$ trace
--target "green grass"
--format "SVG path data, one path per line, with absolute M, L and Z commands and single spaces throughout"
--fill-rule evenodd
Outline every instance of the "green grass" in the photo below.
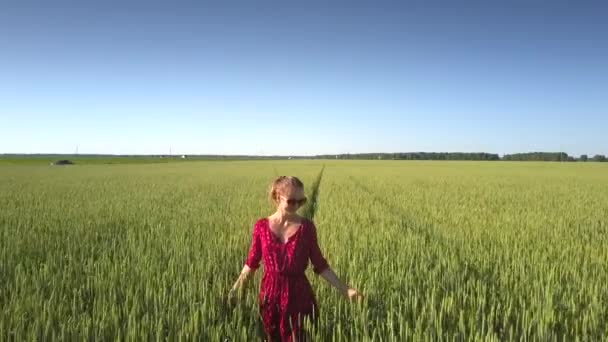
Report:
M 307 273 L 320 303 L 320 326 L 312 333 L 319 341 L 412 340 L 599 340 L 608 338 L 608 165 L 575 163 L 353 161 L 252 161 L 53 166 L 38 164 L 0 164 L 0 340 L 83 339 L 155 340 L 159 339 L 248 340 L 259 331 L 256 296 L 262 269 L 255 275 L 247 296 L 237 307 L 226 307 L 221 299 L 236 279 L 246 257 L 254 221 L 273 212 L 265 193 L 275 175 L 297 175 L 305 182 L 309 196 L 323 166 L 316 210 L 305 208 L 302 212 L 313 213 L 322 250 L 337 274 L 369 297 L 362 303 L 349 303 L 309 269 Z

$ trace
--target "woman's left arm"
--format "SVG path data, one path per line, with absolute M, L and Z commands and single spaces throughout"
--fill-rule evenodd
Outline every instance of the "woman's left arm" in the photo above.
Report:
M 333 286 L 339 290 L 341 294 L 342 294 L 346 297 L 351 300 L 364 297 L 363 295 L 353 288 L 349 286 L 340 279 L 330 267 L 327 267 L 324 271 L 319 274 L 322 277 Z
M 333 286 L 339 290 L 344 296 L 351 300 L 355 299 L 358 297 L 363 297 L 363 295 L 359 293 L 354 289 L 350 287 L 340 279 L 337 276 L 331 268 L 322 253 L 319 246 L 316 230 L 316 226 L 312 222 L 312 231 L 310 251 L 310 258 L 313 265 L 313 271 L 322 277 Z

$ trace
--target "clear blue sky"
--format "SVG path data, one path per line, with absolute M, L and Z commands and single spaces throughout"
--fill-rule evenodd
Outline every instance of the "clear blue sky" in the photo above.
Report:
M 317 154 L 413 151 L 481 151 L 497 153 L 536 151 L 564 151 L 572 155 L 608 153 L 608 2 L 535 0 L 479 1 L 365 1 L 242 1 L 38 1 L 0 2 L 0 153 L 72 153 L 78 145 L 80 153 L 152 154 L 163 153 L 213 154 Z

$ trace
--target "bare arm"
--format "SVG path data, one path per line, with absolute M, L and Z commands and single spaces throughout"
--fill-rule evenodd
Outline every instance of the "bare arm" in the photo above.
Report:
M 338 278 L 334 271 L 331 268 L 322 253 L 319 246 L 316 232 L 316 228 L 313 222 L 312 236 L 310 254 L 310 259 L 313 265 L 313 271 L 318 274 L 334 287 L 338 289 L 340 293 L 351 300 L 364 296 L 354 289 L 350 287 L 344 282 Z
M 352 300 L 358 297 L 362 297 L 364 296 L 356 291 L 358 290 L 353 289 L 340 279 L 338 277 L 333 270 L 328 266 L 324 271 L 319 274 L 323 278 L 334 287 L 343 295 L 348 298 Z
M 255 273 L 256 269 L 251 269 L 248 265 L 244 265 L 244 266 L 238 278 L 234 284 L 230 291 L 230 294 L 233 294 L 240 290 L 241 290 L 245 289 L 252 275 Z
M 229 292 L 229 296 L 242 291 L 246 286 L 250 277 L 254 274 L 258 267 L 259 267 L 262 256 L 262 249 L 261 240 L 259 236 L 258 225 L 256 221 L 253 232 L 251 246 L 244 266 L 238 278 Z

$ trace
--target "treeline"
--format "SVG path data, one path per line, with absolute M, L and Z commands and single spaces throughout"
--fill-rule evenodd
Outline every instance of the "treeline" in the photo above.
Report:
M 544 161 L 573 162 L 580 161 L 585 162 L 589 161 L 600 162 L 604 162 L 608 161 L 604 155 L 597 154 L 591 158 L 584 154 L 577 158 L 570 156 L 564 152 L 535 152 L 525 153 L 505 154 L 502 158 L 497 154 L 481 152 L 477 153 L 451 152 L 408 152 L 406 153 L 369 153 L 349 154 L 327 155 L 321 155 L 315 156 L 316 158 L 331 159 L 357 159 L 402 160 L 463 160 L 496 161 L 500 160 L 509 161 Z
M 399 152 L 395 153 L 370 153 L 319 155 L 311 156 L 283 155 L 262 156 L 256 155 L 127 155 L 79 154 L 0 154 L 0 163 L 12 162 L 16 163 L 29 162 L 41 162 L 46 163 L 55 161 L 59 159 L 67 159 L 81 163 L 116 163 L 147 162 L 162 162 L 200 160 L 236 160 L 259 159 L 342 159 L 365 160 L 460 160 L 483 161 L 542 161 L 565 162 L 608 162 L 606 156 L 599 154 L 589 157 L 584 154 L 576 158 L 564 152 L 538 152 L 507 154 L 501 158 L 498 154 L 479 152 L 475 153 L 461 152 Z
M 328 155 L 315 156 L 318 158 L 352 159 L 381 159 L 404 160 L 500 160 L 499 154 L 484 153 L 486 152 L 476 153 L 452 152 L 402 152 L 400 153 L 368 153 L 350 154 Z
M 570 162 L 579 161 L 586 162 L 588 161 L 603 162 L 607 161 L 605 156 L 598 154 L 590 158 L 585 154 L 584 154 L 577 158 L 570 156 L 566 153 L 562 152 L 533 152 L 529 153 L 525 153 L 509 154 L 503 156 L 502 160 L 513 161 L 559 161 L 557 162 L 566 161 Z
M 531 153 L 526 153 L 508 154 L 503 156 L 503 160 L 512 161 L 575 161 L 575 158 L 563 152 L 529 152 Z

